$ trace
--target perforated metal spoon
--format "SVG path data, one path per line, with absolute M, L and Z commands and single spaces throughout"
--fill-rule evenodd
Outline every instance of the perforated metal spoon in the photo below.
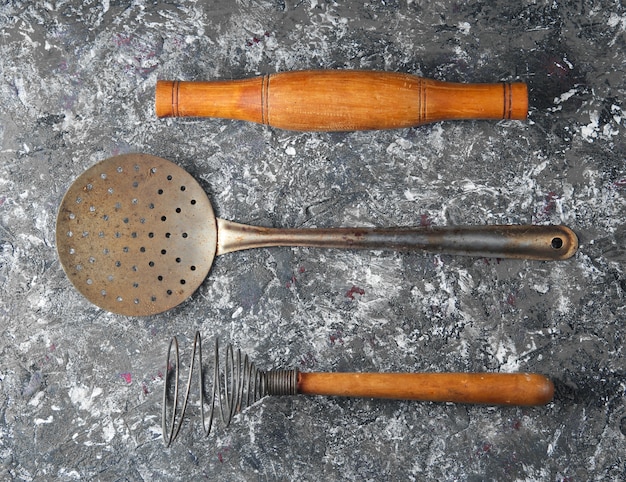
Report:
M 574 255 L 578 245 L 577 237 L 569 228 L 562 226 L 460 226 L 450 227 L 283 229 L 248 226 L 216 218 L 208 197 L 196 180 L 182 168 L 164 159 L 144 154 L 130 154 L 109 158 L 91 167 L 76 179 L 62 200 L 57 219 L 57 249 L 64 270 L 75 287 L 89 300 L 105 310 L 129 316 L 143 316 L 159 313 L 175 307 L 191 296 L 207 276 L 216 255 L 255 247 L 290 246 L 361 249 L 418 250 L 471 256 L 547 260 L 562 260 Z

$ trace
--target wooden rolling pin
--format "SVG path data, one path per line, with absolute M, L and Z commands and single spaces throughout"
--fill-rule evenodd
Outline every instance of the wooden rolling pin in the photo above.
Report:
M 286 72 L 239 80 L 195 82 L 159 80 L 156 87 L 156 113 L 158 117 L 212 117 L 242 120 L 265 124 L 282 129 L 302 131 L 341 131 L 404 128 L 444 120 L 481 119 L 523 119 L 527 118 L 528 102 L 527 85 L 522 83 L 466 84 L 437 81 L 402 73 L 366 71 L 321 70 Z

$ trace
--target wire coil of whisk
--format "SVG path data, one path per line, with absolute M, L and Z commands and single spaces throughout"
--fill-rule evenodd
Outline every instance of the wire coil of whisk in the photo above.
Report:
M 169 447 L 179 434 L 184 420 L 190 398 L 194 372 L 197 359 L 198 371 L 197 386 L 199 390 L 200 406 L 202 428 L 207 437 L 211 431 L 216 417 L 216 407 L 224 425 L 228 427 L 234 415 L 268 395 L 297 395 L 298 369 L 262 371 L 258 369 L 246 354 L 242 354 L 240 349 L 234 350 L 232 344 L 227 344 L 223 363 L 220 365 L 219 348 L 219 340 L 215 339 L 213 363 L 213 373 L 210 391 L 205 391 L 204 369 L 202 359 L 202 344 L 200 332 L 196 332 L 193 344 L 187 381 L 182 400 L 180 398 L 180 355 L 177 337 L 172 338 L 169 344 L 166 359 L 166 372 L 163 395 L 162 420 L 162 432 L 164 444 Z M 171 361 L 172 349 L 175 355 L 175 364 L 172 369 Z M 173 387 L 170 380 L 173 376 Z M 208 405 L 208 411 L 204 408 Z

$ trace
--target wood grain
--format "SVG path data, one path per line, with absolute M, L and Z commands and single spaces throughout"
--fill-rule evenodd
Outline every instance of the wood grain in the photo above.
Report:
M 156 88 L 156 113 L 158 117 L 209 117 L 235 119 L 265 124 L 282 129 L 304 131 L 341 131 L 404 128 L 445 120 L 482 119 L 526 119 L 528 109 L 528 96 L 526 83 L 465 84 L 438 81 L 401 73 L 370 71 L 319 70 L 287 72 L 241 80 L 194 82 L 158 80 Z
M 499 373 L 309 373 L 299 372 L 298 389 L 299 393 L 313 395 L 340 396 L 416 400 L 442 402 L 471 403 L 501 405 L 541 405 L 549 403 L 553 399 L 554 387 L 551 381 L 542 375 L 522 373 L 509 374 Z

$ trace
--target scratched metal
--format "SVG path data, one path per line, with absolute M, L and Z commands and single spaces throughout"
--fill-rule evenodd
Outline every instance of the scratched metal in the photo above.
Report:
M 623 480 L 625 475 L 626 425 L 624 337 L 626 168 L 625 113 L 626 10 L 616 2 L 426 2 L 419 0 L 375 2 L 266 1 L 154 2 L 61 0 L 46 2 L 13 2 L 0 9 L 0 478 L 20 480 L 126 479 L 333 480 Z M 57 206 L 73 179 L 93 164 L 112 155 L 140 151 L 173 160 L 198 179 L 222 217 L 257 225 L 307 227 L 476 223 L 566 223 L 579 234 L 581 247 L 574 259 L 560 263 L 460 258 L 413 253 L 347 253 L 301 248 L 254 250 L 219 258 L 192 301 L 166 314 L 137 319 L 108 314 L 89 303 L 71 285 L 57 260 L 54 231 Z M 153 98 L 156 79 L 229 79 L 287 70 L 312 68 L 360 68 L 407 72 L 441 80 L 470 82 L 527 81 L 531 90 L 529 121 L 451 122 L 386 132 L 295 133 L 227 120 L 155 119 Z M 303 370 L 445 371 L 449 370 L 536 371 L 550 376 L 557 386 L 555 402 L 543 408 L 495 408 L 315 397 L 273 398 L 255 404 L 205 441 L 193 416 L 171 449 L 162 447 L 159 416 L 165 352 L 170 335 L 179 335 L 186 354 L 196 329 L 237 345 L 262 367 L 295 366 Z

